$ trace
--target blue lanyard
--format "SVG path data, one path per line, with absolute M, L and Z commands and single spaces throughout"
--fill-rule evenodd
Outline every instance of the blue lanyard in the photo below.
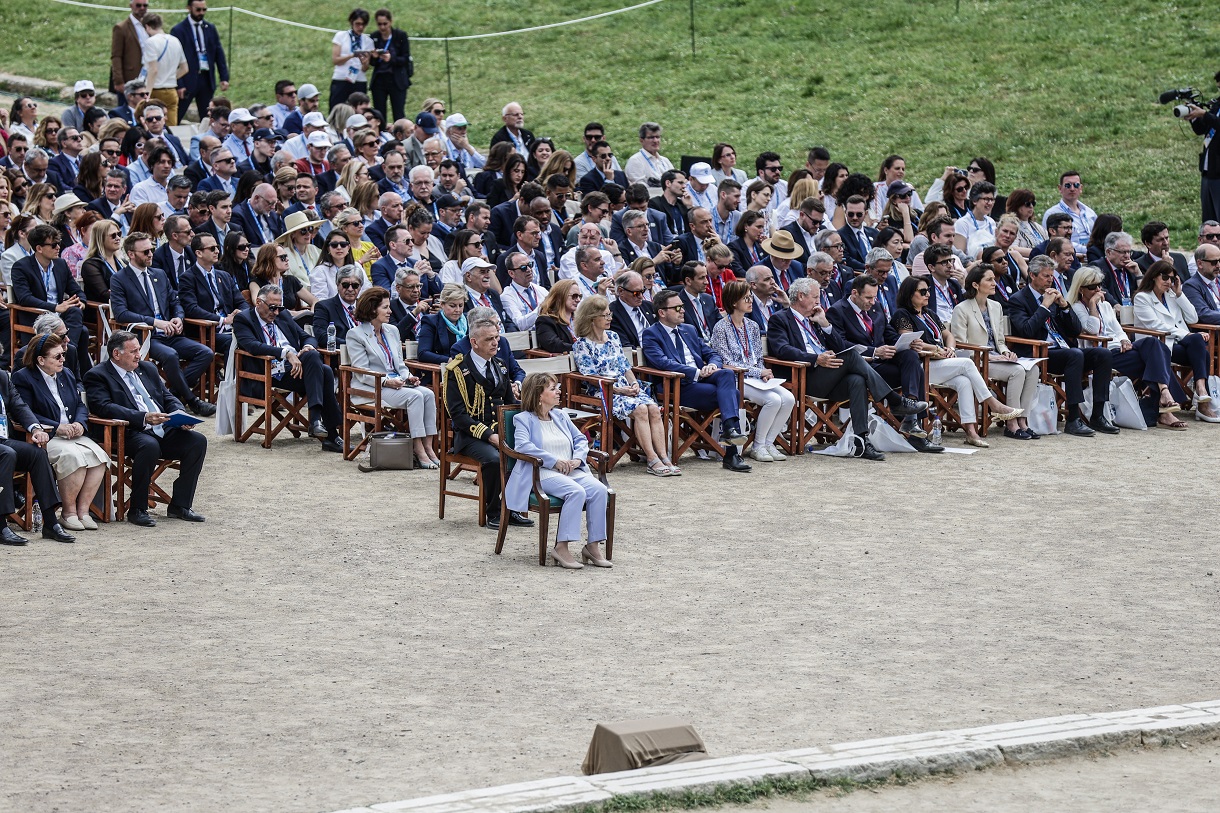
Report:
M 823 345 L 818 339 L 815 334 L 810 328 L 808 324 L 805 320 L 794 313 L 794 316 L 806 336 L 819 355 L 826 350 Z
M 746 362 L 747 366 L 753 364 L 754 352 L 748 329 L 748 325 L 744 323 L 744 319 L 740 334 L 730 318 L 729 322 L 743 359 Z M 743 341 L 741 333 L 745 333 L 745 337 Z

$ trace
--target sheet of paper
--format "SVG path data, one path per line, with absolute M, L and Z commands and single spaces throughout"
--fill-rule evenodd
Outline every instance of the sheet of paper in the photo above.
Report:
M 913 331 L 901 334 L 894 346 L 899 351 L 910 349 L 911 344 L 916 340 L 920 340 L 923 334 L 920 332 Z

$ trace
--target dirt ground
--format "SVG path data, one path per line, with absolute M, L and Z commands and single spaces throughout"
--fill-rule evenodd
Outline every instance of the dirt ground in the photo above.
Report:
M 503 557 L 493 555 L 494 534 L 475 526 L 473 502 L 455 501 L 438 521 L 435 475 L 423 471 L 365 474 L 309 441 L 279 440 L 273 450 L 213 438 L 195 507 L 209 517 L 202 526 L 165 519 L 153 530 L 113 524 L 71 546 L 37 540 L 25 549 L 0 549 L 0 721 L 0 811 L 321 811 L 577 772 L 595 723 L 672 713 L 693 722 L 714 755 L 735 755 L 1088 711 L 1116 710 L 1220 697 L 1215 626 L 1218 592 L 1214 535 L 1220 513 L 1207 473 L 1215 464 L 1220 428 L 1191 422 L 1188 433 L 1123 431 L 1120 437 L 1003 440 L 973 456 L 892 455 L 883 463 L 801 456 L 739 476 L 687 457 L 682 478 L 656 479 L 629 464 L 612 475 L 619 503 L 614 570 L 568 572 L 536 565 L 537 531 L 512 528 Z
M 828 792 L 801 799 L 777 799 L 740 808 L 751 813 L 808 813 L 816 810 L 831 813 L 888 813 L 897 809 L 909 813 L 1027 813 L 1031 811 L 1057 811 L 1061 813 L 1110 813 L 1117 810 L 1164 811 L 1175 813 L 1212 813 L 1220 808 L 1220 744 L 1211 743 L 1184 748 L 1174 747 L 1129 751 L 1095 758 L 1066 760 L 1016 768 L 1002 767 L 956 777 L 935 779 L 904 786 L 891 786 L 842 794 Z

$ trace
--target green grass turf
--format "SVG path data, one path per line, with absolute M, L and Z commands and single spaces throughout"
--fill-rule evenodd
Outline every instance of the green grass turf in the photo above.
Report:
M 1160 90 L 1190 84 L 1216 94 L 1210 77 L 1220 66 L 1220 31 L 1214 6 L 1198 0 L 1170 4 L 1111 0 L 1067 3 L 963 0 L 959 13 L 952 2 L 696 0 L 697 57 L 690 56 L 689 5 L 683 0 L 669 0 L 644 9 L 567 28 L 450 44 L 453 96 L 448 108 L 470 118 L 472 140 L 485 145 L 499 124 L 499 107 L 514 98 L 525 105 L 527 127 L 575 151 L 586 120 L 601 120 L 621 158 L 636 149 L 635 128 L 645 119 L 665 125 L 664 153 L 676 162 L 681 154 L 709 155 L 714 141 L 734 142 L 742 165 L 751 175 L 753 155 L 770 148 L 783 155 L 786 173 L 802 165 L 807 147 L 822 143 L 851 168 L 874 176 L 884 155 L 896 151 L 907 160 L 908 178 L 923 192 L 948 163 L 963 166 L 972 155 L 987 155 L 997 164 L 1001 192 L 1023 185 L 1036 191 L 1040 210 L 1057 199 L 1054 189 L 1060 169 L 1073 166 L 1083 172 L 1085 201 L 1098 211 L 1122 214 L 1130 231 L 1152 217 L 1170 223 L 1176 247 L 1192 246 L 1199 215 L 1197 159 L 1200 140 L 1154 101 Z M 110 28 L 122 14 L 47 3 L 1 2 L 0 70 L 70 82 L 85 76 L 102 85 L 107 79 Z M 281 78 L 315 82 L 327 96 L 329 36 L 238 15 L 230 55 L 235 80 L 230 94 L 238 103 L 271 102 L 273 83 Z M 567 0 L 456 2 L 419 0 L 408 7 L 390 4 L 407 33 L 438 36 L 500 31 L 593 14 L 630 4 L 630 0 L 583 3 Z M 419 42 L 412 47 L 417 68 L 407 107 L 414 111 L 425 96 L 448 97 L 443 44 Z M 288 0 L 238 0 L 253 11 L 331 28 L 343 28 L 350 5 L 319 5 Z M 228 48 L 229 13 L 209 13 Z

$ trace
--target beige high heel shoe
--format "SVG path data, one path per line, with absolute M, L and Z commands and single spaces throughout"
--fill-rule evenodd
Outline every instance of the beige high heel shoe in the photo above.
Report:
M 555 566 L 561 567 L 565 569 L 583 569 L 583 565 L 574 559 L 569 551 L 561 551 L 557 548 L 553 548 L 550 554 Z
M 595 543 L 588 543 L 582 548 L 581 555 L 581 561 L 592 566 L 602 568 L 611 568 L 612 564 L 609 560 L 602 557 L 599 545 Z

